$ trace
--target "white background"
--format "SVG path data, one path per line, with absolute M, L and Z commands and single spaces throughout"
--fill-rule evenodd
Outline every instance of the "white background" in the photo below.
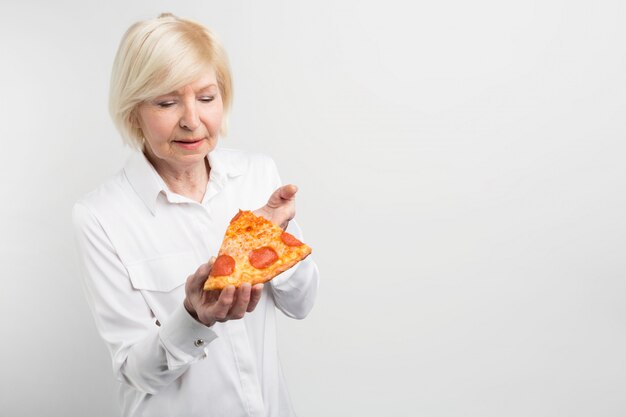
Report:
M 231 56 L 236 94 L 226 146 L 266 152 L 277 160 L 284 180 L 300 185 L 298 218 L 323 274 L 318 303 L 306 321 L 280 320 L 281 355 L 295 405 L 300 417 L 349 416 L 499 417 L 504 416 L 626 416 L 626 142 L 626 3 L 621 0 L 605 1 L 542 0 L 344 1 L 28 1 L 2 1 L 0 8 L 1 72 L 0 129 L 1 226 L 0 335 L 0 415 L 5 416 L 115 416 L 118 408 L 108 353 L 98 337 L 81 290 L 70 219 L 72 202 L 121 168 L 129 152 L 122 144 L 107 114 L 108 79 L 117 44 L 129 24 L 168 11 L 205 23 L 219 35 Z

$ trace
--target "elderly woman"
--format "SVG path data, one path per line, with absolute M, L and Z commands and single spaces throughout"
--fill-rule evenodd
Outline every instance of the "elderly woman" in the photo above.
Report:
M 276 309 L 293 318 L 304 318 L 312 308 L 318 284 L 318 271 L 311 257 L 266 284 L 231 286 L 219 292 L 204 292 L 202 288 L 212 265 L 207 261 L 217 254 L 230 218 L 240 209 L 252 209 L 300 238 L 302 233 L 294 221 L 296 186 L 282 186 L 274 162 L 266 156 L 219 148 L 218 140 L 225 127 L 227 112 L 232 100 L 231 76 L 224 50 L 211 32 L 197 23 L 166 14 L 159 18 L 134 24 L 123 37 L 113 67 L 110 95 L 110 114 L 126 142 L 138 150 L 118 174 L 81 199 L 74 207 L 73 216 L 83 269 L 85 291 L 99 332 L 111 352 L 114 373 L 121 383 L 120 398 L 124 416 L 294 416 L 277 355 Z

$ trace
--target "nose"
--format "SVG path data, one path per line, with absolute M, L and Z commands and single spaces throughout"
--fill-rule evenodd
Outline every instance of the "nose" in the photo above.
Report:
M 200 123 L 199 115 L 195 100 L 191 101 L 188 101 L 184 104 L 183 111 L 181 115 L 179 123 L 180 127 L 186 130 L 193 131 L 199 127 Z

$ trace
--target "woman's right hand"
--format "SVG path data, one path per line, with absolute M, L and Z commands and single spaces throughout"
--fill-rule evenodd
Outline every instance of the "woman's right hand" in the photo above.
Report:
M 222 290 L 204 291 L 204 283 L 216 258 L 212 258 L 209 262 L 200 266 L 195 273 L 189 276 L 186 282 L 184 306 L 189 313 L 198 321 L 207 326 L 211 326 L 216 322 L 222 322 L 244 318 L 245 313 L 253 311 L 261 298 L 263 284 L 257 284 L 252 287 L 248 282 L 237 288 L 231 285 Z

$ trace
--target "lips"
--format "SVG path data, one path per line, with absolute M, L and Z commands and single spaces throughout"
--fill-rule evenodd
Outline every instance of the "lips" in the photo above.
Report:
M 184 143 L 194 143 L 202 140 L 202 138 L 193 138 L 189 139 L 184 139 L 176 140 L 173 142 Z
M 176 140 L 172 142 L 185 149 L 192 150 L 197 149 L 203 142 L 203 138 L 197 139 L 192 139 L 186 139 Z

